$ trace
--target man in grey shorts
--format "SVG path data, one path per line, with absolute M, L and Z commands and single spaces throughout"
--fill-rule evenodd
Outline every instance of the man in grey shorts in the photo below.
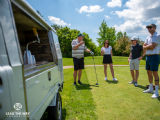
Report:
M 84 35 L 80 33 L 79 35 L 78 33 L 78 38 L 72 41 L 71 46 L 72 44 L 72 54 L 74 65 L 74 71 L 73 75 L 74 79 L 74 85 L 76 85 L 77 71 L 78 73 L 78 83 L 81 84 L 82 84 L 80 80 L 81 79 L 82 69 L 84 69 L 84 51 L 88 52 L 89 53 L 93 56 L 94 54 L 93 52 L 86 48 L 85 43 L 85 41 L 83 41 L 84 37 Z
M 141 53 L 143 50 L 143 46 L 138 44 L 137 42 L 138 38 L 135 36 L 131 38 L 132 45 L 131 46 L 131 52 L 129 56 L 128 63 L 129 61 L 131 74 L 133 80 L 130 82 L 128 83 L 131 84 L 135 84 L 133 85 L 138 86 L 137 79 L 138 81 L 139 71 L 139 67 L 140 61 L 143 57 L 144 55 L 145 57 L 146 52 L 145 50 L 143 54 L 141 57 Z M 135 69 L 135 73 L 134 71 Z

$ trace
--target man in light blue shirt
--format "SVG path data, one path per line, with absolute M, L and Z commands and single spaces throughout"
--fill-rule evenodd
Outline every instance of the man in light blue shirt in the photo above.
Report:
M 147 37 L 143 46 L 143 49 L 146 50 L 147 50 L 146 53 L 146 68 L 147 72 L 150 85 L 149 84 L 149 89 L 142 91 L 145 93 L 150 93 L 154 94 L 150 97 L 154 98 L 158 98 L 159 96 L 158 90 L 159 88 L 159 78 L 158 74 L 159 60 L 159 50 L 160 40 L 160 36 L 156 31 L 156 26 L 155 24 L 151 24 L 145 27 L 149 30 L 148 31 L 151 35 Z M 155 93 L 153 90 L 153 77 L 154 75 L 155 83 Z

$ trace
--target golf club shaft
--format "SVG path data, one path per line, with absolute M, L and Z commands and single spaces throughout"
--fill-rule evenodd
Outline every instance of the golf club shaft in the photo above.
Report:
M 94 57 L 92 55 L 94 65 L 95 71 L 97 82 L 98 84 L 98 80 L 96 70 L 94 59 Z

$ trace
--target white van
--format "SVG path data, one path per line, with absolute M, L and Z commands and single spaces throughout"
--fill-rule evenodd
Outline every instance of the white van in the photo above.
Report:
M 40 15 L 24 0 L 0 0 L 0 120 L 40 120 L 42 117 L 45 111 L 48 111 L 48 115 L 49 119 L 60 120 L 62 119 L 62 104 L 61 97 L 59 93 L 63 87 L 63 69 L 62 56 L 58 39 L 56 31 L 52 29 Z

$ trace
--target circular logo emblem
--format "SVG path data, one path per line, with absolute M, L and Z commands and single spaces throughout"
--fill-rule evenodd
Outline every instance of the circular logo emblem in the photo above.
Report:
M 23 106 L 19 103 L 15 103 L 14 106 L 15 111 L 16 110 L 20 110 L 22 107 Z

